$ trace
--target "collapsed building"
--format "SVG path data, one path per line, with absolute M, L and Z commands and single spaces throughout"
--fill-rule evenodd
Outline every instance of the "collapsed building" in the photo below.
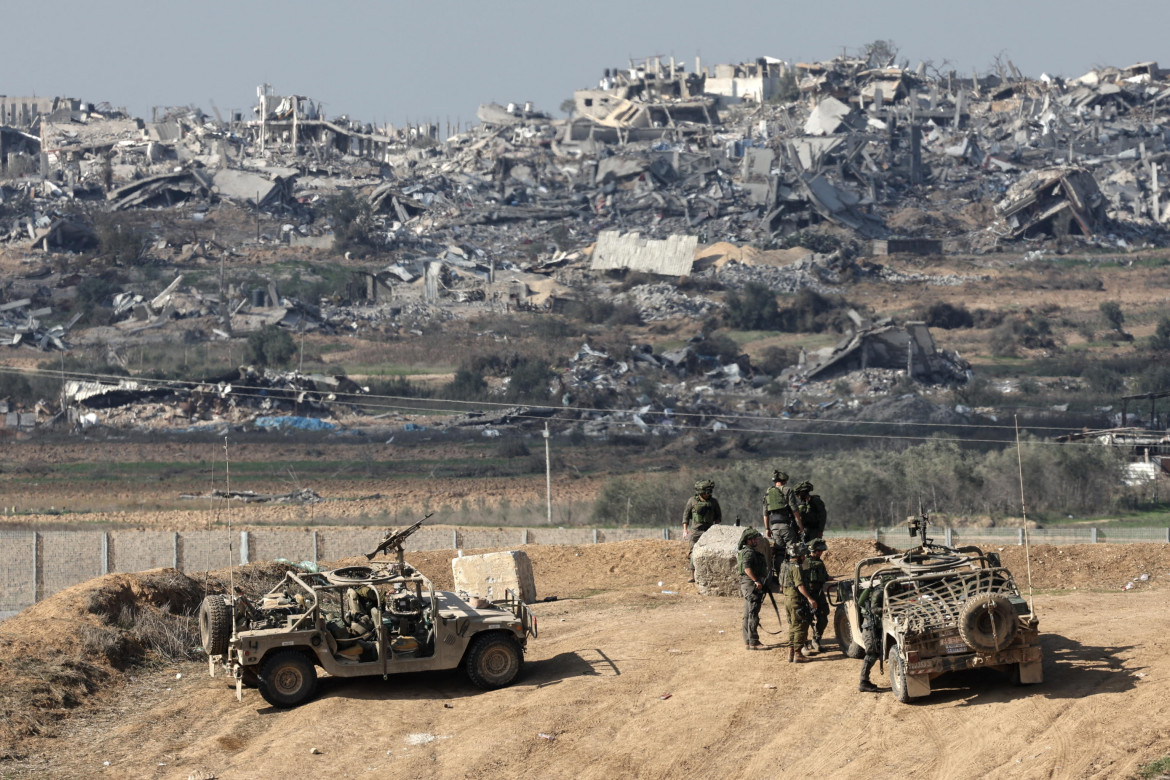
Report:
M 611 277 L 643 273 L 654 278 L 621 293 L 645 321 L 707 316 L 722 305 L 701 290 L 679 290 L 681 278 L 713 279 L 730 290 L 757 281 L 779 293 L 836 291 L 862 271 L 857 254 L 989 252 L 1039 240 L 1078 241 L 1101 246 L 1165 245 L 1170 207 L 1165 173 L 1168 133 L 1159 109 L 1170 95 L 1170 80 L 1155 62 L 1094 70 L 1076 79 L 1026 78 L 1012 67 L 978 78 L 849 56 L 805 64 L 764 57 L 744 63 L 687 68 L 672 59 L 648 58 L 605 70 L 596 85 L 574 93 L 574 115 L 559 120 L 525 102 L 480 106 L 478 126 L 446 130 L 430 123 L 397 128 L 326 115 L 317 100 L 260 85 L 253 115 L 210 116 L 190 105 L 159 109 L 147 121 L 79 100 L 0 99 L 0 242 L 31 255 L 92 250 L 97 236 L 77 215 L 77 202 L 108 212 L 157 211 L 209 229 L 175 244 L 155 234 L 148 249 L 159 261 L 233 263 L 256 247 L 307 247 L 330 251 L 337 228 L 324 208 L 331 197 L 349 193 L 370 213 L 369 244 L 389 256 L 354 274 L 344 301 L 298 301 L 267 285 L 209 295 L 180 285 L 161 296 L 124 291 L 110 303 L 114 329 L 127 336 L 213 317 L 196 338 L 222 339 L 270 324 L 299 329 L 413 328 L 412 321 L 492 308 L 557 311 L 582 290 L 603 290 Z M 964 377 L 962 360 L 938 352 L 917 325 L 860 324 L 842 344 L 791 369 L 794 381 L 814 381 L 844 369 L 889 366 L 930 382 Z M 16 347 L 66 350 L 79 336 L 69 322 L 53 322 L 54 303 L 77 285 L 66 274 L 7 287 L 0 302 L 0 332 Z M 215 208 L 227 204 L 279 219 L 279 227 L 230 244 L 214 232 Z M 710 379 L 757 390 L 758 373 L 736 363 Z M 791 245 L 811 230 L 834 234 L 839 249 L 816 252 Z M 798 254 L 758 264 L 743 259 L 747 248 Z M 701 260 L 712 246 L 731 246 L 716 263 Z

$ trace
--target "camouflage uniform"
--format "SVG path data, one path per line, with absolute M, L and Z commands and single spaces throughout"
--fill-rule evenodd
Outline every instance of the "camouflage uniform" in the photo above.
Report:
M 763 511 L 767 528 L 772 531 L 772 535 L 778 545 L 785 551 L 790 544 L 800 541 L 794 512 L 799 511 L 797 498 L 791 488 L 782 485 L 778 486 L 774 484 L 766 490 L 763 502 Z M 787 475 L 782 472 L 773 471 L 773 482 L 787 482 Z
M 738 555 L 738 572 L 740 576 L 740 590 L 744 600 L 744 609 L 742 627 L 742 636 L 746 647 L 760 647 L 759 632 L 759 615 L 763 602 L 765 592 L 762 586 L 767 574 L 767 562 L 765 557 L 749 540 L 761 537 L 755 530 L 750 528 L 742 535 Z M 751 577 L 746 573 L 749 568 L 751 572 Z M 761 587 L 756 586 L 757 581 L 761 583 Z
M 818 538 L 822 538 L 827 522 L 827 511 L 823 501 L 819 495 L 811 494 L 805 501 L 800 502 L 800 508 L 805 527 L 805 541 L 811 541 Z
M 823 561 L 817 558 L 809 557 L 803 565 L 806 584 L 810 593 L 817 602 L 817 607 L 815 613 L 815 624 L 813 630 L 812 649 L 819 651 L 821 638 L 828 622 L 829 610 L 829 605 L 824 593 L 825 586 L 829 579 L 829 575 Z
M 866 650 L 859 682 L 859 691 L 872 692 L 879 690 L 869 679 L 872 667 L 877 663 L 881 654 L 882 626 L 882 608 L 883 594 L 882 583 L 873 583 L 863 591 L 858 600 L 858 606 L 862 623 L 862 635 Z
M 803 647 L 807 639 L 810 611 L 805 597 L 800 591 L 800 585 L 808 589 L 807 575 L 803 567 L 803 562 L 798 566 L 795 561 L 787 567 L 787 580 L 784 584 L 786 603 L 786 609 L 790 630 L 790 661 L 793 652 Z
M 712 525 L 721 523 L 722 519 L 721 509 L 717 500 L 708 493 L 705 497 L 697 493 L 688 500 L 684 508 L 682 523 L 685 529 L 689 530 L 689 542 L 687 550 L 687 569 L 693 573 L 694 569 L 692 558 L 693 548 L 701 536 Z M 699 485 L 703 483 L 696 483 L 696 491 Z

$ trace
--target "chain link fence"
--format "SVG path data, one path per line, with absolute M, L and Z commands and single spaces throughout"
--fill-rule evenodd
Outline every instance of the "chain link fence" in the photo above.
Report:
M 375 529 L 330 528 L 323 530 L 281 530 L 169 532 L 159 531 L 0 531 L 0 619 L 64 589 L 104 574 L 170 567 L 186 573 L 223 569 L 238 563 L 283 559 L 294 562 L 335 560 L 375 548 L 385 532 Z M 557 545 L 582 545 L 638 539 L 681 539 L 678 528 L 571 529 L 542 527 L 524 528 L 422 528 L 406 540 L 405 551 L 505 548 L 534 544 Z M 1077 528 L 1031 529 L 1030 544 L 1170 543 L 1170 528 Z M 948 545 L 1007 545 L 1024 543 L 1023 529 L 933 528 L 932 539 Z M 915 544 L 904 527 L 891 528 L 830 530 L 825 538 L 869 538 L 899 549 Z

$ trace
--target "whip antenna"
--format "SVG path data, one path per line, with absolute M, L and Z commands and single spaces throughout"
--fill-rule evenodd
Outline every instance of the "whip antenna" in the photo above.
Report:
M 1021 498 L 1021 509 L 1023 521 L 1023 530 L 1025 549 L 1029 596 L 1029 609 L 1034 614 L 1030 553 L 1030 543 L 1026 515 L 1025 496 L 1022 466 L 1022 457 L 1018 423 L 1018 416 L 1014 416 L 1015 434 L 1016 438 L 1018 467 Z
M 233 556 L 233 546 L 230 521 L 231 515 L 230 508 L 225 513 L 227 531 L 228 533 L 228 547 L 229 559 L 228 563 L 229 583 L 229 591 L 232 595 L 233 613 L 233 635 L 234 633 L 234 610 L 235 598 Z M 225 463 L 225 501 L 230 495 L 230 462 L 228 438 L 225 434 L 224 441 Z

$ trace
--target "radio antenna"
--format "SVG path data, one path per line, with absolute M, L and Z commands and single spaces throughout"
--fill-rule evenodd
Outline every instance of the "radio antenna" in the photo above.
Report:
M 1021 447 L 1017 414 L 1014 418 L 1017 453 L 1018 468 L 1021 498 L 1021 510 L 1023 521 L 1023 533 L 1025 549 L 1029 596 L 1029 610 L 1034 614 L 1033 594 L 1030 555 L 1030 544 L 1026 511 L 1024 483 L 1023 476 Z
M 233 635 L 234 633 L 234 609 L 235 599 L 233 553 L 233 546 L 231 526 L 231 512 L 229 507 L 225 513 L 228 536 L 228 545 L 229 559 L 228 563 L 229 583 L 229 591 L 232 595 L 233 613 Z M 225 501 L 231 495 L 230 481 L 230 459 L 228 438 L 225 434 L 224 441 L 225 463 Z

